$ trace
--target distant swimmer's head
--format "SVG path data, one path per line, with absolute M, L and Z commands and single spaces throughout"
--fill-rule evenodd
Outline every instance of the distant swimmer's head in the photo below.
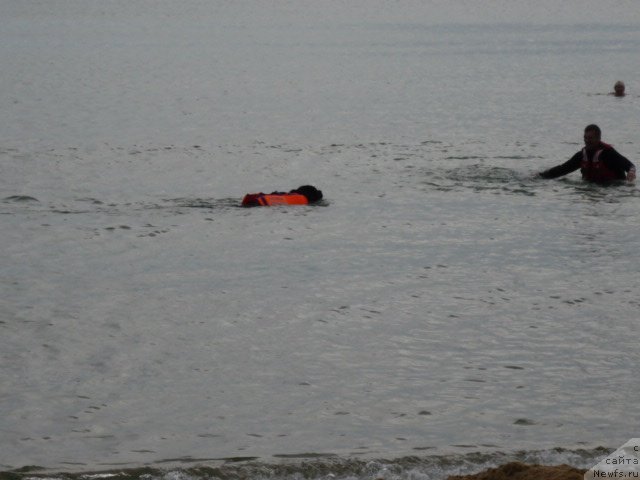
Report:
M 625 96 L 625 86 L 624 82 L 620 81 L 617 81 L 614 85 L 614 95 L 620 97 Z
M 601 130 L 596 124 L 592 124 L 585 127 L 584 134 L 584 140 L 585 146 L 587 150 L 593 150 L 600 145 L 601 141 Z
M 322 200 L 323 196 L 322 191 L 313 186 L 309 185 L 303 185 L 292 191 L 300 194 L 306 197 L 310 204 Z

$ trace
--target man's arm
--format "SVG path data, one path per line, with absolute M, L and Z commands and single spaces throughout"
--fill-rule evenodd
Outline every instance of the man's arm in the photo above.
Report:
M 546 179 L 550 179 L 559 177 L 565 175 L 574 171 L 580 168 L 581 164 L 582 156 L 582 152 L 578 152 L 566 162 L 560 165 L 556 166 L 544 171 L 539 173 L 539 176 Z

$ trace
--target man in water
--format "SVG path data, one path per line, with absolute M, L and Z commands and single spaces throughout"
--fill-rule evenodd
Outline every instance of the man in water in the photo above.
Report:
M 612 92 L 613 95 L 617 97 L 621 97 L 625 96 L 625 86 L 624 82 L 620 81 L 617 81 L 614 85 L 614 92 Z
M 599 183 L 608 183 L 619 180 L 635 181 L 635 165 L 615 150 L 612 146 L 601 141 L 601 129 L 596 125 L 592 124 L 587 126 L 584 131 L 584 139 L 585 147 L 563 164 L 553 167 L 538 174 L 542 178 L 550 179 L 559 177 L 580 169 L 584 180 Z

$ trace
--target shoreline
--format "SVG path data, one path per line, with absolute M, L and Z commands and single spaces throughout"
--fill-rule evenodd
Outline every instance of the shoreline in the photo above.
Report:
M 479 472 L 465 475 L 447 475 L 445 480 L 583 480 L 588 469 L 575 467 L 567 464 L 551 465 L 530 464 L 514 461 L 495 467 L 483 469 Z M 0 471 L 0 480 L 44 479 L 79 480 L 101 478 L 109 478 L 117 480 L 158 479 L 173 478 L 168 471 L 162 474 L 150 468 L 141 468 L 126 472 L 100 473 L 64 473 L 52 474 L 24 468 L 14 471 L 5 472 Z M 207 472 L 214 476 L 204 475 L 208 478 L 226 478 L 222 470 Z M 385 480 L 385 477 L 377 476 L 372 480 Z M 189 478 L 198 478 L 190 474 Z M 253 477 L 248 475 L 247 480 Z
M 460 476 L 456 475 L 447 477 L 447 480 L 583 480 L 587 469 L 578 468 L 565 464 L 550 466 L 535 464 L 528 464 L 520 462 L 511 462 L 496 467 L 487 469 L 478 473 Z
M 186 458 L 128 468 L 88 469 L 60 469 L 30 466 L 0 472 L 0 480 L 173 480 L 177 478 L 187 480 L 250 480 L 264 478 L 275 480 L 289 480 L 300 478 L 311 480 L 342 479 L 365 480 L 399 480 L 412 478 L 416 475 L 425 475 L 429 478 L 444 480 L 583 480 L 587 471 L 598 463 L 596 458 L 580 458 L 579 451 L 572 451 L 573 455 L 564 455 L 553 458 L 537 455 L 533 452 L 489 458 L 475 454 L 468 456 L 401 457 L 393 460 L 385 459 L 370 460 L 351 458 L 347 459 L 336 456 L 313 456 L 309 454 L 303 458 L 289 458 L 282 462 L 267 463 L 251 457 L 243 457 L 213 460 Z M 590 453 L 607 454 L 601 447 Z

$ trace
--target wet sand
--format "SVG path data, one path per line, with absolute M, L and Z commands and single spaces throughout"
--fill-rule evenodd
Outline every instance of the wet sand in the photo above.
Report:
M 547 466 L 526 464 L 519 462 L 511 462 L 496 468 L 492 468 L 476 474 L 461 476 L 450 476 L 447 480 L 583 480 L 586 469 L 580 469 L 567 465 Z

